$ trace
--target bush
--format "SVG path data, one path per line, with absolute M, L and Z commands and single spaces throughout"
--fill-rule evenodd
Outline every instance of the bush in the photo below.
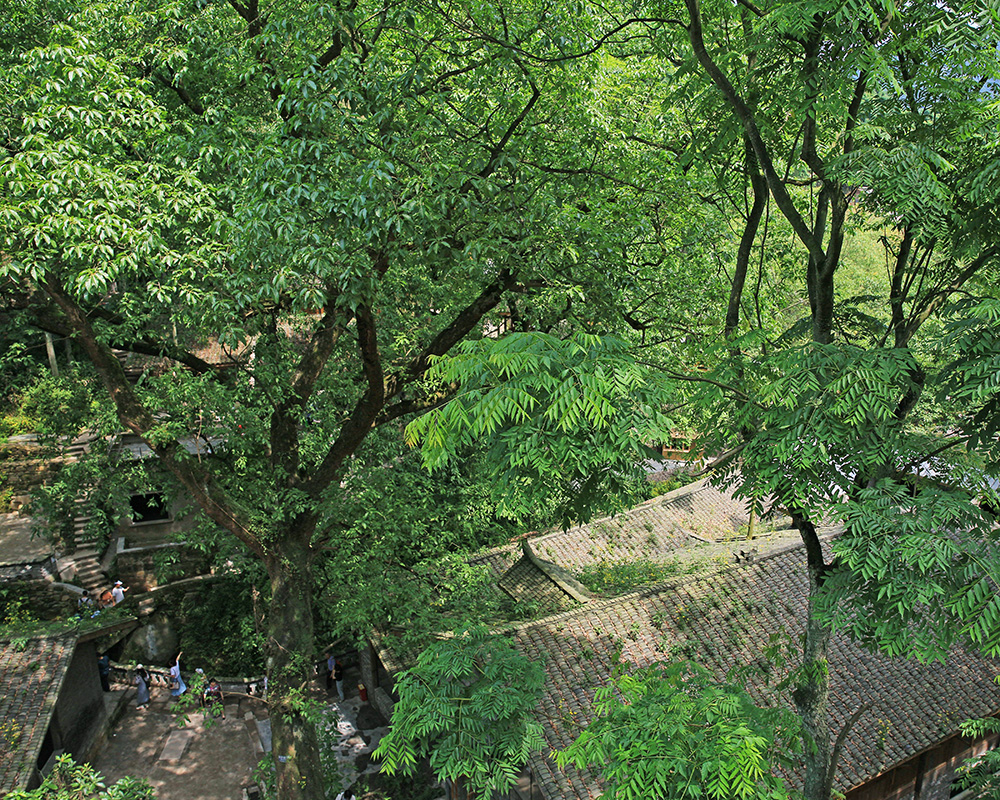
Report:
M 0 438 L 6 438 L 17 435 L 32 432 L 37 425 L 37 420 L 20 410 L 15 411 L 0 417 Z
M 56 764 L 41 786 L 29 792 L 15 791 L 6 796 L 7 800 L 155 800 L 155 791 L 147 781 L 130 777 L 126 777 L 106 789 L 102 776 L 87 764 L 76 764 L 69 755 L 62 755 L 57 758 Z
M 12 584 L 0 589 L 0 625 L 13 626 L 37 620 L 28 601 Z
M 69 370 L 56 377 L 45 374 L 24 392 L 19 415 L 38 423 L 34 427 L 41 436 L 51 438 L 77 435 L 92 417 L 95 410 L 91 387 L 91 381 L 77 370 Z

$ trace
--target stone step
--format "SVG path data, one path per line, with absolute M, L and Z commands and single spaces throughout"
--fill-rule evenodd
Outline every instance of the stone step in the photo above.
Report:
M 95 556 L 86 556 L 75 559 L 76 581 L 79 585 L 88 590 L 96 598 L 109 582 L 108 577 L 102 569 Z
M 193 730 L 175 730 L 170 733 L 159 756 L 159 760 L 171 764 L 178 764 L 182 758 L 185 751 L 193 736 Z

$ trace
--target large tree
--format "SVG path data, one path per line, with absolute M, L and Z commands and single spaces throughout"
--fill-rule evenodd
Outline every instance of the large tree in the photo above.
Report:
M 319 551 L 335 546 L 356 512 L 351 489 L 365 478 L 354 457 L 376 428 L 390 429 L 441 402 L 449 392 L 422 380 L 430 362 L 466 338 L 478 338 L 504 307 L 524 327 L 549 327 L 586 309 L 575 303 L 581 274 L 599 276 L 610 251 L 590 224 L 579 194 L 594 170 L 576 170 L 602 148 L 577 102 L 582 82 L 559 66 L 565 49 L 591 38 L 586 15 L 556 15 L 546 3 L 403 6 L 374 3 L 182 4 L 109 1 L 54 8 L 54 25 L 29 28 L 5 57 L 0 264 L 5 306 L 30 324 L 72 338 L 111 400 L 116 425 L 141 437 L 204 513 L 265 566 L 269 582 L 268 669 L 280 798 L 324 796 L 315 735 L 300 699 L 313 654 L 313 567 Z M 193 457 L 181 442 L 192 437 L 221 444 L 215 458 Z M 121 366 L 124 354 L 146 357 L 143 378 L 133 384 Z M 219 345 L 226 363 L 221 369 L 198 354 L 204 344 Z M 545 59 L 522 58 L 528 47 Z

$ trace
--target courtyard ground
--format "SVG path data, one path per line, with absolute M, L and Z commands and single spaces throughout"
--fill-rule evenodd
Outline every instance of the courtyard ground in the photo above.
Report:
M 158 800 L 242 800 L 245 789 L 255 786 L 254 774 L 259 761 L 270 747 L 270 730 L 266 703 L 256 698 L 231 694 L 226 696 L 226 720 L 215 718 L 206 725 L 201 714 L 191 714 L 187 725 L 181 726 L 177 715 L 170 711 L 171 697 L 163 688 L 155 689 L 150 706 L 144 712 L 135 708 L 135 689 L 120 689 L 108 695 L 109 705 L 124 709 L 93 765 L 111 783 L 125 776 L 144 778 L 156 788 Z M 327 707 L 331 735 L 328 741 L 338 764 L 343 788 L 353 786 L 361 773 L 371 774 L 377 770 L 369 755 L 386 731 L 385 723 L 372 708 L 358 698 L 354 670 L 348 670 L 344 687 L 350 689 L 344 702 L 329 696 L 317 681 L 310 694 Z

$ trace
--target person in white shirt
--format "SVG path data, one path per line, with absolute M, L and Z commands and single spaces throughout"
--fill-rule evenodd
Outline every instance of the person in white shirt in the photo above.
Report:
M 112 592 L 114 603 L 116 605 L 123 602 L 125 593 L 129 587 L 124 587 L 121 580 L 115 582 Z

